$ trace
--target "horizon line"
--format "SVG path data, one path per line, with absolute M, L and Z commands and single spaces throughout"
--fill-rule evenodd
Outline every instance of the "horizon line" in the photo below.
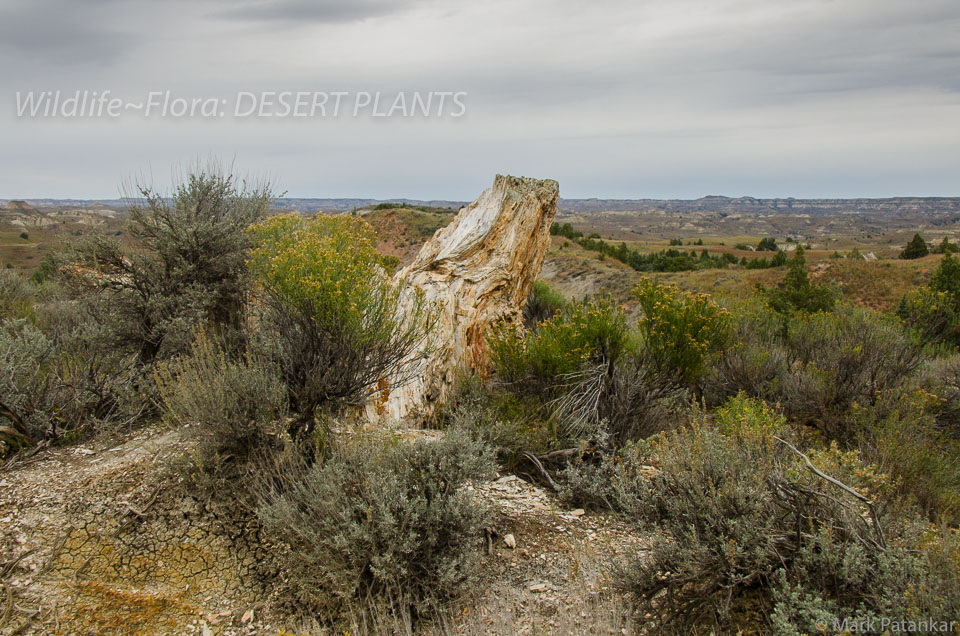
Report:
M 646 197 L 640 196 L 630 197 L 614 196 L 558 197 L 562 201 L 697 201 L 707 199 L 728 199 L 732 200 L 749 199 L 761 201 L 775 201 L 876 200 L 874 201 L 901 199 L 960 199 L 960 194 L 952 195 L 921 195 L 911 194 L 879 196 L 766 196 L 710 194 L 696 197 Z M 370 196 L 310 196 L 285 194 L 274 199 L 275 203 L 287 200 L 328 200 L 367 201 L 391 203 L 414 202 L 424 203 L 431 202 L 467 203 L 475 199 L 454 199 L 435 197 L 428 198 L 402 197 L 379 198 Z M 43 201 L 107 202 L 122 202 L 128 200 L 136 200 L 136 197 L 91 197 L 36 196 L 32 197 L 0 197 L 0 204 L 15 201 L 21 201 L 26 203 Z

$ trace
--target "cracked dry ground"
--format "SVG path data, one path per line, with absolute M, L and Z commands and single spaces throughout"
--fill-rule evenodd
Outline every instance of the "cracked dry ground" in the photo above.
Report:
M 124 440 L 103 440 L 80 447 L 51 449 L 0 474 L 0 634 L 278 634 L 295 624 L 272 599 L 265 570 L 269 562 L 255 527 L 240 527 L 218 517 L 181 492 L 169 464 L 185 450 L 176 431 L 148 429 Z M 449 610 L 453 618 L 441 625 L 423 626 L 423 631 L 473 634 L 630 633 L 626 604 L 609 583 L 610 565 L 618 558 L 644 550 L 643 538 L 614 516 L 563 509 L 546 491 L 509 475 L 471 488 L 496 511 L 479 595 Z

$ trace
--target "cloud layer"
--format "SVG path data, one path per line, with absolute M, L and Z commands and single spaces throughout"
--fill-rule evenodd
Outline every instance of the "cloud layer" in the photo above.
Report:
M 753 0 L 601 0 L 492 0 L 482 3 L 453 0 L 320 0 L 227 1 L 7 0 L 0 7 L 0 157 L 0 196 L 113 196 L 118 183 L 132 174 L 156 172 L 161 180 L 172 164 L 210 155 L 233 159 L 247 171 L 274 176 L 294 196 L 390 196 L 472 198 L 498 171 L 556 178 L 567 197 L 694 197 L 712 193 L 763 196 L 955 195 L 960 154 L 960 6 L 953 0 L 796 0 L 786 4 Z M 16 90 L 108 90 L 134 99 L 156 89 L 184 95 L 230 97 L 238 91 L 467 91 L 468 115 L 458 119 L 231 120 L 175 121 L 130 117 L 115 121 L 27 121 L 14 116 Z

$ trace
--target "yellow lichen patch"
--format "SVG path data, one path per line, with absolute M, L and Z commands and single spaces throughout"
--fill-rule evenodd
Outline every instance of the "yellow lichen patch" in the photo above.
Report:
M 60 622 L 71 627 L 70 633 L 125 634 L 183 633 L 187 622 L 215 609 L 210 605 L 230 598 L 245 605 L 251 602 L 249 583 L 256 579 L 250 568 L 256 560 L 244 542 L 233 541 L 206 522 L 196 518 L 186 523 L 171 514 L 126 526 L 122 519 L 86 525 L 70 531 L 58 549 L 49 567 L 56 580 Z
M 103 636 L 115 634 L 133 635 L 140 634 L 179 633 L 183 631 L 187 622 L 197 614 L 197 608 L 182 600 L 154 591 L 140 590 L 88 581 L 73 586 L 71 602 L 62 608 L 59 617 L 61 624 L 68 625 L 70 633 L 84 633 L 88 630 Z M 56 633 L 68 633 L 61 630 Z
M 69 534 L 52 569 L 60 575 L 80 580 L 95 580 L 109 583 L 122 582 L 135 585 L 161 584 L 175 588 L 185 587 L 220 594 L 236 586 L 243 566 L 237 555 L 231 553 L 229 545 L 223 538 L 213 534 L 197 533 L 195 528 L 191 528 L 196 537 L 180 536 L 175 532 L 154 534 L 145 532 L 119 537 L 90 535 L 80 529 Z

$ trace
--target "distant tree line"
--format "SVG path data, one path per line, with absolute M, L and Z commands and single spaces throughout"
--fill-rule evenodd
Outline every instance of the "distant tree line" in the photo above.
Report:
M 674 272 L 707 269 L 723 269 L 731 265 L 738 264 L 748 269 L 765 269 L 785 265 L 787 261 L 785 252 L 778 250 L 772 258 L 737 259 L 735 255 L 728 253 L 712 255 L 705 248 L 699 253 L 693 250 L 686 251 L 671 249 L 648 253 L 629 248 L 623 241 L 617 246 L 603 240 L 595 233 L 585 238 L 582 232 L 574 229 L 570 223 L 552 223 L 551 234 L 564 237 L 586 249 L 618 260 L 641 272 Z M 672 239 L 670 245 L 682 245 L 681 239 Z M 697 244 L 702 245 L 702 240 Z
M 918 233 L 913 238 L 900 253 L 899 259 L 914 259 L 924 257 L 931 253 L 938 254 L 951 254 L 960 252 L 960 245 L 954 244 L 950 242 L 948 237 L 945 236 L 939 244 L 932 246 L 923 239 Z

